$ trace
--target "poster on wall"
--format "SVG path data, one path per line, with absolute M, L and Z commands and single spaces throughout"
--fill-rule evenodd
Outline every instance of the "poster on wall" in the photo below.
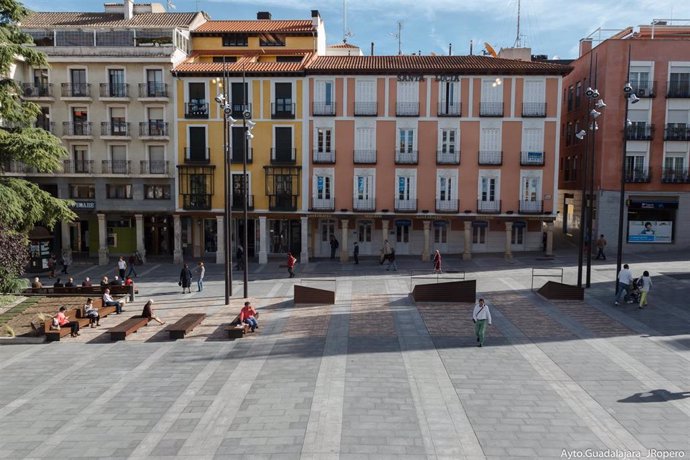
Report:
M 654 221 L 644 220 L 642 221 L 628 221 L 628 243 L 672 243 L 672 235 L 673 221 Z

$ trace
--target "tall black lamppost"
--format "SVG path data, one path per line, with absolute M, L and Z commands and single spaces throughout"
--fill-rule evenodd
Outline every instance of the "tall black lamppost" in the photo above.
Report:
M 243 178 L 242 182 L 243 196 L 243 243 L 244 247 L 243 256 L 243 281 L 244 287 L 243 292 L 245 300 L 248 297 L 248 212 L 248 200 L 249 198 L 247 170 L 247 157 L 249 153 L 249 140 L 253 138 L 252 130 L 255 126 L 255 122 L 251 121 L 251 111 L 248 104 L 248 88 L 246 84 L 246 71 L 243 63 L 242 83 L 243 91 L 243 130 L 245 138 L 244 141 L 245 151 L 243 157 Z

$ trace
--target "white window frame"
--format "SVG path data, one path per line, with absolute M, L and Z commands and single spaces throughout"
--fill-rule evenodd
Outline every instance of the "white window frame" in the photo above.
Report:
M 478 175 L 478 181 L 477 196 L 478 201 L 487 202 L 500 202 L 501 198 L 501 170 L 479 170 Z M 491 178 L 495 179 L 494 200 L 482 200 L 482 178 Z

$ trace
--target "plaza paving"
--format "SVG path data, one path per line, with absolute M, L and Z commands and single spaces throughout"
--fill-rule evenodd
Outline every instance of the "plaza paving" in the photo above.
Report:
M 146 298 L 156 299 L 156 314 L 169 323 L 189 312 L 206 312 L 209 317 L 184 340 L 169 342 L 163 326 L 149 325 L 123 342 L 110 343 L 105 330 L 124 318 L 112 315 L 97 329 L 85 329 L 80 337 L 50 344 L 0 346 L 0 458 L 165 458 L 386 459 L 447 458 L 452 459 L 563 458 L 562 453 L 631 451 L 645 457 L 650 449 L 690 452 L 690 253 L 638 255 L 629 260 L 636 274 L 649 269 L 655 282 L 648 309 L 640 311 L 634 305 L 612 306 L 615 261 L 597 262 L 585 302 L 547 301 L 530 291 L 531 267 L 565 267 L 565 282 L 575 283 L 572 254 L 545 261 L 531 253 L 509 262 L 493 256 L 479 256 L 469 263 L 447 256 L 446 269 L 466 272 L 467 279 L 477 279 L 479 292 L 488 300 L 494 320 L 485 347 L 477 349 L 472 328 L 470 304 L 415 303 L 408 295 L 412 283 L 437 281 L 433 278 L 412 280 L 410 274 L 430 273 L 430 266 L 412 258 L 399 257 L 399 272 L 387 272 L 372 259 L 357 266 L 324 260 L 298 266 L 298 278 L 290 279 L 277 260 L 266 266 L 251 265 L 249 294 L 261 313 L 261 329 L 247 338 L 229 342 L 222 329 L 237 313 L 243 301 L 241 275 L 236 272 L 232 306 L 223 305 L 222 266 L 209 266 L 205 291 L 182 295 L 177 285 L 179 266 L 153 262 L 141 267 L 137 284 L 141 294 L 124 315 L 138 314 Z M 290 301 L 294 283 L 337 289 L 336 305 L 296 306 Z M 78 265 L 72 268 L 78 279 L 105 275 L 104 267 Z

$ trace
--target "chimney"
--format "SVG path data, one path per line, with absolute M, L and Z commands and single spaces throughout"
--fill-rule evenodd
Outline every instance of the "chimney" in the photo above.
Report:
M 592 50 L 592 39 L 590 38 L 584 38 L 580 40 L 579 49 L 579 55 L 580 57 L 586 54 Z
M 374 56 L 374 42 L 371 42 L 371 56 Z
M 128 20 L 132 19 L 134 12 L 134 7 L 133 0 L 124 0 L 124 20 Z
M 261 11 L 257 13 L 257 20 L 270 20 L 272 19 L 271 12 Z
M 311 10 L 311 14 L 312 22 L 314 28 L 318 28 L 319 24 L 320 24 L 321 20 L 320 14 L 318 10 Z

